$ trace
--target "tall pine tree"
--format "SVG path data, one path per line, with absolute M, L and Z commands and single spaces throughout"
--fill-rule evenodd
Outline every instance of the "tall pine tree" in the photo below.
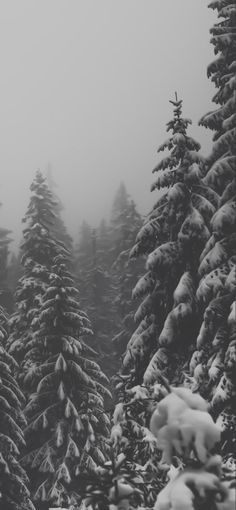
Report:
M 136 313 L 135 318 L 139 325 L 130 340 L 124 362 L 125 367 L 134 366 L 139 384 L 143 379 L 148 384 L 156 381 L 159 374 L 164 372 L 171 382 L 183 377 L 182 371 L 190 355 L 198 325 L 198 317 L 196 313 L 195 292 L 198 281 L 197 271 L 200 253 L 210 236 L 210 219 L 215 212 L 218 201 L 218 195 L 209 189 L 203 182 L 204 168 L 204 161 L 199 152 L 200 145 L 186 133 L 191 120 L 182 117 L 182 101 L 176 97 L 175 101 L 171 101 L 174 107 L 174 117 L 167 125 L 167 131 L 171 131 L 171 136 L 159 147 L 158 152 L 168 149 L 170 153 L 159 162 L 153 171 L 159 175 L 151 190 L 163 189 L 163 193 L 153 208 L 137 237 L 136 243 L 131 252 L 131 257 L 147 254 L 147 272 L 138 282 L 133 292 L 134 297 L 142 297 L 143 300 Z
M 23 231 L 23 241 L 21 247 L 21 263 L 23 267 L 23 274 L 18 283 L 15 295 L 16 306 L 16 310 L 11 319 L 10 324 L 10 336 L 9 340 L 11 352 L 20 363 L 23 360 L 27 342 L 30 341 L 32 330 L 32 321 L 37 313 L 39 307 L 48 282 L 48 271 L 56 254 L 65 248 L 54 239 L 52 234 L 55 216 L 54 209 L 54 203 L 52 195 L 41 172 L 37 171 L 36 176 L 30 188 L 31 192 L 31 196 L 28 208 L 23 220 L 27 227 Z
M 197 349 L 192 358 L 190 365 L 190 372 L 194 379 L 194 384 L 201 389 L 211 403 L 213 414 L 218 416 L 224 430 L 223 439 L 223 447 L 225 454 L 235 451 L 235 439 L 236 409 L 235 405 L 236 387 L 235 369 L 236 359 L 236 181 L 236 58 L 235 50 L 236 46 L 236 2 L 227 0 L 210 2 L 210 7 L 215 9 L 220 19 L 211 30 L 214 51 L 217 57 L 208 67 L 208 75 L 218 89 L 213 99 L 217 106 L 216 110 L 208 113 L 201 119 L 200 124 L 214 131 L 212 151 L 208 159 L 208 170 L 204 180 L 205 184 L 220 195 L 220 205 L 211 222 L 211 237 L 201 255 L 199 270 L 200 282 L 197 293 L 199 304 L 202 314 L 202 322 L 196 342 Z

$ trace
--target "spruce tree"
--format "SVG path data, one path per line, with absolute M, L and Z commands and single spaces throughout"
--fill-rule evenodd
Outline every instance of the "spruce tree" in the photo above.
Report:
M 167 131 L 171 131 L 171 136 L 159 147 L 158 152 L 168 149 L 170 153 L 158 163 L 153 172 L 159 175 L 151 190 L 163 190 L 137 237 L 135 245 L 131 251 L 131 257 L 136 257 L 143 254 L 147 255 L 146 274 L 138 281 L 132 296 L 144 298 L 136 313 L 135 318 L 139 325 L 129 341 L 124 363 L 125 367 L 133 366 L 137 375 L 136 384 L 143 381 L 148 384 L 156 381 L 160 373 L 164 373 L 170 381 L 179 381 L 183 376 L 183 370 L 193 348 L 193 343 L 198 325 L 198 316 L 196 312 L 195 292 L 198 282 L 197 271 L 201 252 L 210 235 L 210 219 L 215 212 L 218 202 L 218 195 L 204 183 L 204 158 L 199 154 L 200 145 L 186 133 L 191 120 L 182 117 L 182 100 L 178 100 L 177 96 L 172 102 L 174 109 L 173 119 L 167 123 Z
M 22 410 L 25 400 L 13 375 L 16 365 L 16 361 L 6 351 L 6 345 L 8 334 L 8 318 L 3 308 L 0 306 L 0 506 L 1 510 L 34 510 L 34 506 L 31 501 L 28 486 L 29 482 L 26 473 L 20 464 L 19 457 L 25 447 L 25 443 L 23 433 L 26 423 Z
M 9 244 L 11 241 L 9 235 L 11 231 L 5 228 L 0 228 L 0 281 L 1 287 L 2 289 L 7 287 L 7 278 L 8 262 L 9 248 Z
M 135 458 L 147 467 L 143 470 L 144 481 L 151 474 L 155 480 L 153 465 L 159 466 L 159 458 L 154 446 L 151 454 L 148 448 L 143 448 L 148 437 L 146 433 L 149 409 L 151 404 L 163 397 L 159 382 L 166 376 L 173 385 L 185 380 L 184 369 L 187 370 L 189 359 L 194 349 L 194 341 L 199 322 L 195 294 L 199 279 L 197 272 L 201 251 L 210 236 L 210 219 L 215 212 L 218 201 L 218 195 L 210 190 L 203 182 L 204 170 L 204 158 L 199 154 L 200 145 L 186 133 L 191 120 L 182 117 L 182 101 L 176 97 L 172 103 L 174 107 L 174 117 L 167 125 L 167 130 L 172 132 L 171 137 L 159 147 L 158 152 L 169 148 L 170 154 L 160 161 L 153 171 L 158 173 L 158 177 L 152 188 L 164 190 L 137 236 L 135 245 L 131 251 L 130 257 L 147 256 L 147 272 L 137 283 L 133 291 L 133 297 L 143 299 L 135 315 L 138 326 L 128 343 L 123 363 L 124 388 L 120 398 L 120 404 L 124 399 L 126 408 L 130 410 L 129 427 L 125 418 L 120 424 L 122 438 L 126 438 L 125 451 L 131 450 L 136 451 Z M 146 499 L 146 505 L 152 505 L 159 488 L 153 481 L 150 488 L 153 497 Z M 155 476 L 161 481 L 162 476 L 159 471 Z
M 55 215 L 53 210 L 54 202 L 50 191 L 40 171 L 37 171 L 36 176 L 30 188 L 31 192 L 31 197 L 27 211 L 22 221 L 26 223 L 26 227 L 23 231 L 23 241 L 21 247 L 21 263 L 23 267 L 23 273 L 18 283 L 15 294 L 16 310 L 10 321 L 10 336 L 9 340 L 11 352 L 20 363 L 23 359 L 27 343 L 30 340 L 32 332 L 32 322 L 39 307 L 48 282 L 48 270 L 52 263 L 53 257 L 60 251 L 65 248 L 55 240 L 52 233 Z
M 138 260 L 134 259 L 130 259 L 129 254 L 131 248 L 135 241 L 138 232 L 142 224 L 142 219 L 136 208 L 134 201 L 125 194 L 126 200 L 117 203 L 117 196 L 114 204 L 118 205 L 116 206 L 116 216 L 114 216 L 114 205 L 113 208 L 113 214 L 112 223 L 116 240 L 114 247 L 114 252 L 120 250 L 118 255 L 112 265 L 112 274 L 114 285 L 115 296 L 114 301 L 117 314 L 117 331 L 113 341 L 117 355 L 121 356 L 125 350 L 129 339 L 134 331 L 135 327 L 134 318 L 135 304 L 132 298 L 132 292 L 137 280 L 141 275 L 143 271 L 144 261 L 141 257 Z M 118 190 L 125 190 L 123 186 Z
M 11 314 L 13 306 L 13 298 L 11 290 L 9 284 L 9 264 L 8 260 L 9 256 L 9 245 L 12 239 L 9 236 L 12 232 L 6 228 L 2 227 L 0 229 L 0 289 L 1 287 L 0 296 L 0 305 L 7 309 L 7 311 Z M 0 202 L 0 208 L 2 205 Z
M 213 415 L 218 416 L 224 430 L 223 439 L 223 450 L 225 454 L 235 452 L 235 439 L 234 432 L 236 421 L 236 409 L 235 405 L 236 387 L 235 371 L 236 355 L 236 239 L 236 134 L 236 81 L 235 77 L 236 65 L 235 55 L 236 37 L 236 3 L 228 0 L 224 0 L 210 3 L 210 7 L 215 9 L 220 19 L 211 30 L 214 51 L 217 57 L 208 67 L 208 75 L 217 87 L 217 91 L 213 99 L 217 106 L 216 110 L 208 113 L 201 119 L 200 124 L 214 131 L 212 150 L 208 159 L 208 170 L 204 179 L 205 184 L 220 195 L 219 207 L 211 221 L 211 236 L 202 253 L 199 268 L 199 276 L 201 280 L 198 288 L 197 295 L 202 315 L 202 322 L 199 331 L 196 344 L 197 349 L 194 353 L 190 365 L 190 373 L 193 378 L 193 385 L 199 388 L 211 403 Z
M 28 422 L 26 437 L 28 453 L 22 460 L 31 476 L 33 498 L 36 502 L 36 507 L 41 509 L 50 504 L 63 506 L 81 498 L 88 478 L 100 463 L 104 462 L 107 452 L 106 438 L 109 428 L 109 420 L 104 411 L 104 397 L 109 397 L 110 393 L 104 386 L 108 381 L 98 365 L 91 358 L 92 350 L 86 345 L 84 337 L 89 333 L 90 324 L 86 315 L 80 308 L 77 296 L 78 292 L 74 286 L 72 277 L 67 267 L 67 263 L 62 255 L 58 255 L 55 259 L 49 278 L 50 283 L 43 296 L 38 318 L 38 326 L 28 347 L 26 357 L 36 360 L 36 366 L 29 369 L 24 380 L 24 384 L 30 397 L 25 411 Z
M 72 251 L 72 237 L 68 234 L 67 229 L 62 218 L 62 212 L 64 208 L 61 200 L 58 196 L 55 190 L 57 186 L 56 182 L 54 181 L 51 167 L 49 164 L 47 172 L 47 181 L 49 189 L 52 195 L 53 203 L 54 219 L 52 228 L 54 237 L 65 245 L 70 252 Z
M 97 351 L 98 355 L 99 363 L 102 369 L 108 376 L 112 376 L 118 368 L 118 364 L 114 356 L 114 349 L 111 340 L 114 333 L 114 321 L 113 286 L 112 277 L 107 264 L 107 232 L 103 225 L 102 229 L 92 229 L 88 224 L 83 222 L 81 229 L 79 242 L 76 253 L 76 275 L 81 298 L 81 304 L 88 314 L 92 325 L 93 335 L 89 340 L 89 344 Z

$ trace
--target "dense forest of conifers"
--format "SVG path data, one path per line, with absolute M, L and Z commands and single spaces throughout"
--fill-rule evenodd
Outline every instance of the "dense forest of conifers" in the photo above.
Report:
M 158 153 L 165 151 L 164 158 L 158 157 L 152 191 L 157 194 L 156 202 L 145 219 L 141 217 L 122 183 L 115 197 L 109 223 L 104 221 L 95 230 L 83 222 L 78 240 L 73 242 L 64 225 L 61 216 L 62 207 L 49 178 L 38 171 L 31 185 L 29 204 L 23 220 L 22 242 L 17 256 L 9 257 L 10 232 L 2 225 L 0 232 L 0 510 L 46 510 L 50 508 L 88 508 L 96 510 L 127 510 L 137 508 L 161 510 L 229 510 L 235 509 L 236 295 L 236 1 L 218 0 L 209 4 L 219 16 L 210 33 L 216 57 L 206 71 L 217 89 L 214 96 L 215 110 L 201 116 L 200 126 L 212 130 L 212 143 L 207 157 L 202 156 L 199 142 L 189 136 L 188 127 L 191 121 L 182 116 L 182 100 L 176 94 L 171 100 L 173 114 L 167 125 L 168 139 L 158 147 Z

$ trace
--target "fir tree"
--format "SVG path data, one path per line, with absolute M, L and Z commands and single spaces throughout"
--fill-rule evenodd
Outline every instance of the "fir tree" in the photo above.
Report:
M 205 184 L 220 195 L 220 205 L 211 222 L 211 230 L 212 234 L 201 255 L 199 270 L 200 282 L 197 293 L 203 320 L 199 332 L 196 343 L 197 349 L 194 353 L 190 365 L 190 373 L 193 378 L 193 385 L 199 388 L 210 401 L 214 416 L 218 416 L 224 430 L 223 451 L 230 454 L 235 451 L 235 441 L 234 432 L 236 421 L 235 395 L 236 391 L 235 367 L 236 359 L 236 244 L 236 146 L 235 142 L 236 134 L 236 80 L 235 76 L 236 66 L 235 54 L 236 36 L 236 3 L 231 1 L 223 1 L 211 2 L 210 7 L 216 10 L 220 19 L 211 29 L 214 51 L 217 57 L 208 67 L 208 75 L 217 87 L 217 91 L 213 99 L 217 106 L 216 110 L 208 113 L 201 119 L 200 124 L 210 129 L 214 130 L 212 151 L 208 159 L 208 170 L 204 180 Z
M 112 278 L 107 263 L 107 258 L 108 250 L 105 249 L 107 245 L 107 233 L 103 226 L 102 230 L 92 229 L 89 225 L 84 222 L 81 228 L 81 232 L 76 257 L 76 271 L 78 286 L 80 293 L 82 306 L 88 313 L 92 325 L 93 335 L 89 340 L 89 344 L 97 351 L 102 369 L 108 376 L 112 376 L 118 368 L 114 355 L 114 349 L 111 340 L 114 330 L 114 314 Z
M 11 232 L 11 231 L 5 228 L 1 228 L 0 231 L 0 278 L 1 288 L 6 288 L 7 286 L 7 278 L 8 262 L 9 248 L 9 244 L 12 240 L 8 237 Z
M 91 350 L 84 341 L 84 336 L 89 333 L 90 325 L 86 314 L 81 311 L 77 299 L 78 292 L 73 284 L 73 280 L 62 255 L 57 255 L 49 277 L 50 283 L 43 297 L 38 320 L 38 327 L 28 347 L 27 357 L 35 360 L 37 366 L 29 370 L 25 377 L 24 384 L 31 396 L 25 410 L 28 421 L 26 436 L 28 453 L 22 461 L 31 474 L 33 497 L 39 508 L 44 508 L 44 504 L 68 505 L 74 499 L 78 501 L 85 487 L 85 483 L 90 473 L 97 469 L 97 465 L 104 462 L 106 454 L 106 438 L 109 426 L 109 420 L 104 411 L 104 396 L 110 395 L 104 384 L 109 382 L 96 363 L 91 360 Z
M 9 246 L 11 239 L 8 235 L 12 232 L 5 228 L 1 227 L 0 230 L 0 285 L 1 289 L 0 294 L 0 305 L 7 309 L 8 313 L 12 312 L 13 304 L 13 299 L 11 290 L 9 287 L 9 283 L 8 279 L 9 275 L 9 266 L 8 262 L 9 254 Z
M 15 295 L 16 307 L 16 311 L 13 315 L 10 322 L 10 330 L 11 334 L 9 340 L 11 351 L 19 362 L 23 359 L 27 343 L 30 340 L 32 331 L 32 321 L 39 307 L 48 282 L 48 270 L 52 263 L 53 258 L 59 251 L 64 249 L 52 236 L 53 224 L 55 216 L 53 209 L 54 205 L 52 195 L 40 171 L 37 171 L 36 176 L 30 188 L 31 194 L 30 202 L 23 221 L 27 225 L 23 232 L 23 241 L 21 247 L 21 263 L 23 267 L 23 274 L 19 280 Z
M 20 390 L 18 385 L 12 374 L 14 372 L 16 364 L 15 360 L 7 353 L 5 348 L 8 335 L 8 318 L 2 307 L 0 307 L 0 506 L 1 510 L 35 510 L 30 498 L 30 494 L 27 486 L 29 482 L 24 470 L 19 463 L 19 457 L 25 445 L 23 433 L 26 423 L 22 412 L 22 408 L 25 400 L 23 395 Z
M 134 321 L 134 313 L 136 304 L 132 299 L 132 291 L 138 279 L 142 273 L 144 263 L 142 258 L 136 260 L 129 257 L 130 248 L 134 243 L 138 232 L 142 224 L 142 220 L 140 215 L 137 211 L 134 202 L 125 194 L 126 199 L 124 200 L 123 194 L 126 189 L 122 186 L 119 190 L 124 192 L 121 195 L 122 201 L 117 203 L 117 196 L 115 201 L 117 217 L 113 215 L 112 224 L 116 237 L 117 247 L 115 243 L 114 249 L 117 253 L 118 246 L 120 251 L 112 266 L 112 273 L 114 284 L 115 297 L 114 301 L 117 314 L 117 332 L 113 340 L 117 354 L 120 356 L 124 353 L 128 342 L 135 328 Z
M 210 219 L 215 212 L 218 201 L 218 195 L 209 189 L 203 180 L 204 170 L 204 161 L 199 152 L 200 145 L 186 133 L 191 121 L 182 117 L 182 100 L 178 100 L 176 95 L 175 101 L 171 101 L 174 107 L 174 117 L 167 125 L 167 130 L 172 132 L 171 136 L 159 147 L 158 152 L 169 149 L 170 153 L 160 161 L 153 171 L 158 173 L 158 177 L 151 190 L 163 189 L 163 193 L 153 208 L 137 237 L 136 243 L 131 252 L 131 257 L 147 254 L 147 273 L 138 281 L 132 296 L 144 298 L 136 313 L 135 318 L 139 325 L 129 341 L 124 363 L 125 367 L 134 366 L 137 374 L 136 384 L 144 378 L 144 382 L 148 384 L 156 381 L 159 373 L 164 372 L 171 381 L 179 381 L 183 374 L 183 369 L 193 349 L 194 336 L 198 326 L 198 317 L 196 313 L 195 293 L 198 282 L 197 270 L 201 251 L 210 236 Z
M 57 185 L 53 178 L 52 170 L 51 165 L 48 165 L 47 176 L 47 181 L 50 192 L 51 192 L 54 203 L 53 210 L 54 211 L 53 232 L 54 237 L 65 245 L 70 252 L 72 251 L 72 238 L 68 233 L 66 227 L 62 218 L 62 212 L 64 208 L 62 202 L 56 193 L 55 189 Z

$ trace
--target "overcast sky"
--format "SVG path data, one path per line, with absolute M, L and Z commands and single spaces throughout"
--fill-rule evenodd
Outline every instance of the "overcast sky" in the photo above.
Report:
M 206 0 L 5 0 L 1 1 L 0 31 L 0 55 L 1 69 L 0 92 L 0 177 L 1 225 L 12 229 L 18 241 L 22 221 L 29 199 L 29 187 L 37 168 L 44 171 L 50 162 L 59 193 L 64 203 L 66 223 L 74 235 L 83 219 L 96 224 L 102 217 L 108 215 L 114 195 L 121 180 L 125 181 L 129 193 L 133 197 L 142 213 L 147 213 L 155 197 L 149 190 L 153 180 L 152 169 L 158 160 L 156 149 L 166 138 L 165 125 L 173 113 L 169 102 L 177 89 L 179 97 L 184 98 L 184 114 L 192 118 L 194 125 L 190 132 L 203 144 L 203 152 L 207 153 L 210 146 L 211 134 L 196 126 L 200 116 L 210 109 L 214 89 L 206 75 L 206 67 L 214 57 L 210 42 L 209 30 L 216 17 L 208 8 Z

